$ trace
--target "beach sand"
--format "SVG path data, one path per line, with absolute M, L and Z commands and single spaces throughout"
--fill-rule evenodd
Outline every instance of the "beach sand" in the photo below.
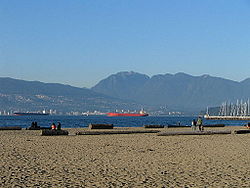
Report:
M 70 132 L 70 136 L 41 136 L 41 131 L 32 131 L 28 130 L 14 131 L 0 131 L 0 167 L 1 165 L 0 173 L 1 177 L 0 182 L 1 187 L 103 187 L 211 187 L 250 187 L 250 134 L 208 135 L 164 136 L 157 136 L 157 133 L 149 134 L 100 135 L 75 135 L 76 132 L 83 129 L 65 129 Z M 208 128 L 205 130 L 233 130 L 244 129 L 244 127 L 226 127 L 222 128 Z M 177 131 L 190 130 L 190 128 L 165 128 L 159 130 L 166 131 Z M 128 128 L 135 130 L 144 128 Z

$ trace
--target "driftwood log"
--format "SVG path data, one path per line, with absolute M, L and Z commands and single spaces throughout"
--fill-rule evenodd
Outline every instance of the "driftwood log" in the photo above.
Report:
M 51 130 L 46 129 L 42 130 L 42 136 L 49 136 L 64 135 L 68 135 L 69 134 L 68 131 L 64 130 Z
M 158 136 L 168 136 L 183 135 L 206 135 L 221 134 L 231 134 L 231 131 L 229 130 L 224 130 L 222 131 L 187 131 L 171 132 L 164 132 L 158 133 Z
M 164 125 L 144 125 L 144 128 L 164 128 Z
M 7 126 L 9 127 L 5 126 L 7 127 L 0 127 L 0 130 L 21 130 L 23 129 L 19 126 Z
M 41 130 L 45 129 L 50 130 L 52 128 L 50 127 L 28 127 L 30 128 L 26 128 L 26 130 Z
M 250 133 L 250 129 L 246 130 L 235 130 L 234 133 L 237 134 L 245 134 Z
M 130 130 L 132 131 L 87 131 L 77 132 L 76 135 L 104 135 L 119 134 L 136 134 L 151 133 L 157 133 L 161 131 L 155 130 L 148 130 L 136 131 Z
M 208 125 L 203 125 L 203 127 L 225 127 L 225 124 L 206 124 Z
M 113 124 L 89 124 L 89 128 L 92 129 L 113 129 Z
M 167 125 L 168 128 L 185 128 L 192 127 L 190 125 Z
M 167 125 L 168 128 L 186 128 L 191 127 L 191 125 Z M 225 127 L 225 124 L 208 124 L 206 125 L 206 124 L 202 126 L 204 127 Z

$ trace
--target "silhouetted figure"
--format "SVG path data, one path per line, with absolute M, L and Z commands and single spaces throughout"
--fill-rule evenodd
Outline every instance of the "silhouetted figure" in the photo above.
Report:
M 41 127 L 37 125 L 37 122 L 32 122 L 30 127 L 26 129 L 33 130 L 39 130 L 40 128 Z
M 38 122 L 34 122 L 34 127 L 37 128 L 39 127 L 37 123 Z
M 61 123 L 59 122 L 58 121 L 57 130 L 61 130 Z
M 31 128 L 35 128 L 35 122 L 32 122 L 31 124 Z

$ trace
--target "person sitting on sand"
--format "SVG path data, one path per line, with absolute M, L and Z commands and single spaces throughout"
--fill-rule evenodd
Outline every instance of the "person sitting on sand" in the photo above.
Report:
M 55 123 L 52 123 L 51 128 L 52 130 L 56 130 L 56 126 Z
M 59 122 L 58 121 L 57 130 L 61 130 L 61 123 Z
M 250 123 L 247 123 L 246 128 L 250 129 Z
M 199 131 L 203 131 L 204 129 L 202 123 L 202 119 L 199 115 L 197 122 L 197 126 L 199 127 Z
M 31 128 L 35 128 L 35 122 L 32 122 L 31 124 Z
M 38 122 L 34 122 L 34 126 L 35 128 L 39 128 L 38 124 L 36 123 Z
M 196 125 L 197 123 L 195 119 L 193 119 L 192 122 L 192 127 L 191 125 L 192 130 L 194 130 L 195 132 L 196 128 Z

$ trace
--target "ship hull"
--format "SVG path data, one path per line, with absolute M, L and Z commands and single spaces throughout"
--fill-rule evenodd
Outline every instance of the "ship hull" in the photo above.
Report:
M 107 116 L 112 117 L 144 117 L 149 115 L 145 113 L 146 114 L 134 113 L 107 113 Z
M 19 116 L 30 116 L 43 115 L 49 115 L 49 113 L 23 113 L 19 112 L 21 113 L 14 113 L 14 115 Z

